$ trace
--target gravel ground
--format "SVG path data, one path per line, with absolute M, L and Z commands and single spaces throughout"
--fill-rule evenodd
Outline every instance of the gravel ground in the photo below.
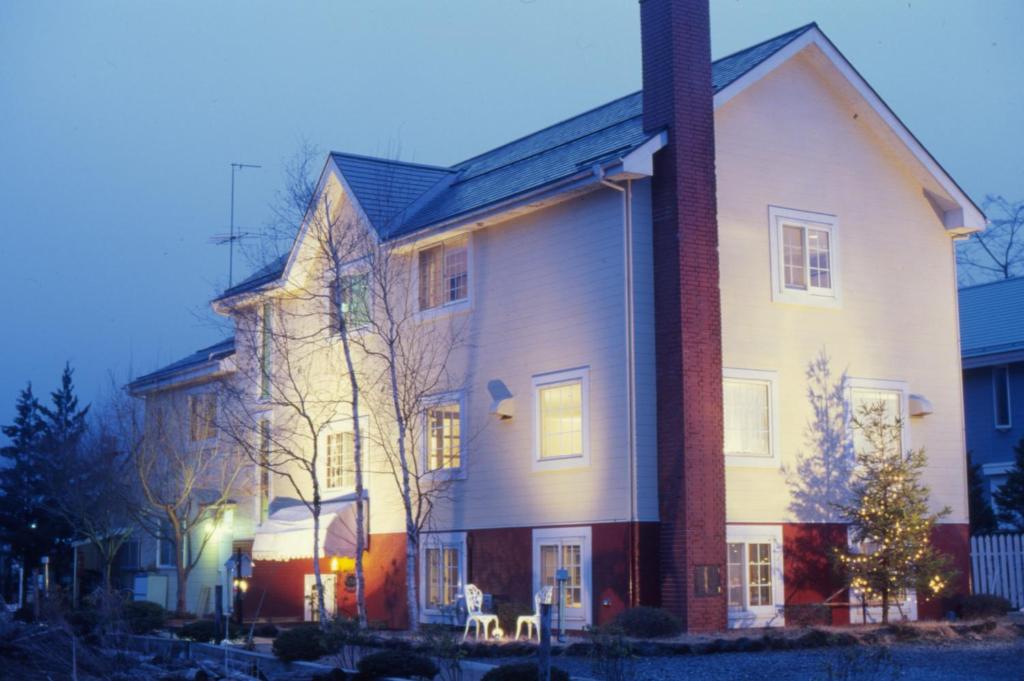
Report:
M 954 645 L 901 645 L 889 647 L 856 647 L 802 650 L 638 658 L 624 677 L 633 681 L 658 681 L 666 679 L 684 679 L 698 681 L 761 679 L 775 681 L 833 681 L 890 680 L 913 681 L 919 680 L 954 681 L 1024 681 L 1024 641 L 1000 642 L 958 643 Z M 558 657 L 553 660 L 555 665 L 580 678 L 602 678 L 589 659 L 576 657 Z M 486 660 L 497 665 L 498 660 Z

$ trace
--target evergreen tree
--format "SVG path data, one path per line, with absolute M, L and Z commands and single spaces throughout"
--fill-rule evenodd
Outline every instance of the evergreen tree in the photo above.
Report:
M 970 452 L 967 460 L 970 529 L 972 534 L 985 534 L 995 532 L 998 528 L 996 516 L 989 502 L 984 493 L 984 477 L 981 470 L 981 465 L 972 462 Z
M 999 520 L 1014 526 L 1018 531 L 1024 531 L 1024 438 L 1022 438 L 1015 447 L 1015 465 L 1008 473 L 1006 481 L 993 495 L 996 504 L 999 510 L 998 515 Z
M 0 536 L 4 542 L 10 545 L 14 554 L 27 563 L 33 563 L 46 552 L 51 543 L 46 537 L 47 515 L 41 506 L 42 484 L 38 462 L 39 447 L 45 430 L 40 414 L 40 406 L 30 383 L 20 392 L 16 405 L 16 415 L 13 423 L 0 429 L 9 440 L 9 444 L 0 449 L 0 455 L 6 462 L 0 469 Z
M 849 586 L 859 590 L 867 599 L 881 601 L 883 622 L 888 623 L 889 607 L 900 599 L 907 589 L 916 588 L 919 595 L 936 595 L 944 591 L 951 576 L 947 560 L 930 545 L 932 530 L 937 521 L 951 512 L 947 507 L 934 514 L 929 508 L 929 489 L 919 480 L 927 462 L 924 449 L 901 451 L 902 422 L 888 414 L 884 402 L 862 406 L 854 418 L 854 429 L 862 435 L 864 444 L 855 452 L 856 464 L 852 486 L 852 503 L 836 507 L 850 524 L 853 548 L 838 550 L 839 562 L 845 570 Z

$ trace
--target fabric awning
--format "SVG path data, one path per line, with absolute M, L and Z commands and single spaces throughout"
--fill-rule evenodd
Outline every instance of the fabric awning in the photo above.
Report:
M 313 554 L 313 540 L 314 522 L 312 511 L 303 503 L 276 510 L 256 529 L 252 551 L 253 561 L 266 560 L 281 561 L 299 558 L 311 558 Z M 322 502 L 320 517 L 320 552 L 323 557 L 345 556 L 354 557 L 356 547 L 355 494 Z M 368 506 L 364 496 L 364 510 Z

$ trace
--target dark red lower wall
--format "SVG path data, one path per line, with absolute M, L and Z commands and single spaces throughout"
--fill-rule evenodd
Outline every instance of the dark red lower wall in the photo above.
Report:
M 949 558 L 952 567 L 957 573 L 947 594 L 941 598 L 920 598 L 918 604 L 919 618 L 924 619 L 942 619 L 951 608 L 951 600 L 959 595 L 969 594 L 971 581 L 970 564 L 970 532 L 968 524 L 940 524 L 933 529 L 932 544 Z
M 391 628 L 407 627 L 408 613 L 405 597 L 405 533 L 371 534 L 368 545 L 369 549 L 364 555 L 364 567 L 366 579 L 367 618 Z M 256 561 L 245 607 L 246 618 L 256 617 L 256 608 L 262 596 L 263 603 L 258 616 L 261 620 L 301 620 L 304 615 L 304 576 L 313 573 L 312 560 L 308 558 L 283 561 Z M 353 615 L 356 610 L 354 592 L 347 591 L 344 584 L 345 574 L 339 574 L 337 582 L 337 607 L 339 612 Z M 330 558 L 322 558 L 319 563 L 322 574 L 328 574 L 331 570 Z
M 841 577 L 834 567 L 832 555 L 836 548 L 847 546 L 847 527 L 842 524 L 783 524 L 783 565 L 786 622 L 790 625 L 809 624 L 849 624 L 849 609 L 840 605 L 849 602 Z M 826 602 L 836 603 L 830 607 Z
M 840 606 L 849 602 L 842 579 L 834 567 L 832 556 L 834 549 L 847 546 L 847 528 L 841 524 L 784 524 L 783 529 L 784 570 L 786 619 L 788 625 L 819 623 L 820 608 L 808 607 L 823 603 L 831 597 L 836 606 L 829 608 L 831 624 L 849 624 L 849 608 Z M 921 594 L 918 599 L 918 619 L 941 619 L 950 608 L 952 597 L 969 593 L 970 566 L 969 526 L 962 524 L 942 524 L 935 527 L 932 537 L 933 546 L 948 556 L 957 573 L 949 593 L 944 598 L 929 598 Z
M 659 605 L 658 523 L 604 523 L 592 525 L 593 616 L 596 624 L 605 624 L 630 605 Z M 784 581 L 786 620 L 789 625 L 824 623 L 844 624 L 849 622 L 848 598 L 832 560 L 833 549 L 847 545 L 847 529 L 843 524 L 783 524 Z M 473 530 L 467 532 L 467 581 L 475 584 L 486 593 L 493 594 L 496 601 L 531 607 L 533 592 L 533 562 L 532 527 Z M 405 594 L 405 535 L 401 533 L 371 535 L 365 560 L 368 619 L 394 629 L 407 627 L 408 615 Z M 304 608 L 304 575 L 312 573 L 311 559 L 283 561 L 256 561 L 245 608 L 246 618 L 254 616 L 257 602 L 266 589 L 259 619 L 301 620 Z M 934 545 L 949 556 L 958 574 L 952 591 L 967 594 L 970 582 L 969 533 L 967 525 L 938 525 L 933 535 Z M 923 619 L 941 618 L 950 607 L 947 599 L 919 599 L 919 616 Z M 355 614 L 355 594 L 344 589 L 344 575 L 339 575 L 337 601 L 339 613 Z M 330 558 L 323 558 L 320 567 L 325 574 L 330 571 Z M 835 607 L 822 606 L 830 598 Z

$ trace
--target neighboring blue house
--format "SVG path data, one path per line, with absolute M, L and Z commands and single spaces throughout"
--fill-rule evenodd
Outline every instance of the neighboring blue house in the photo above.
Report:
M 1024 436 L 1024 276 L 962 288 L 959 293 L 962 363 L 963 370 L 966 441 L 973 462 L 982 464 L 989 495 L 1005 481 L 1006 473 L 1014 463 L 1014 448 Z

